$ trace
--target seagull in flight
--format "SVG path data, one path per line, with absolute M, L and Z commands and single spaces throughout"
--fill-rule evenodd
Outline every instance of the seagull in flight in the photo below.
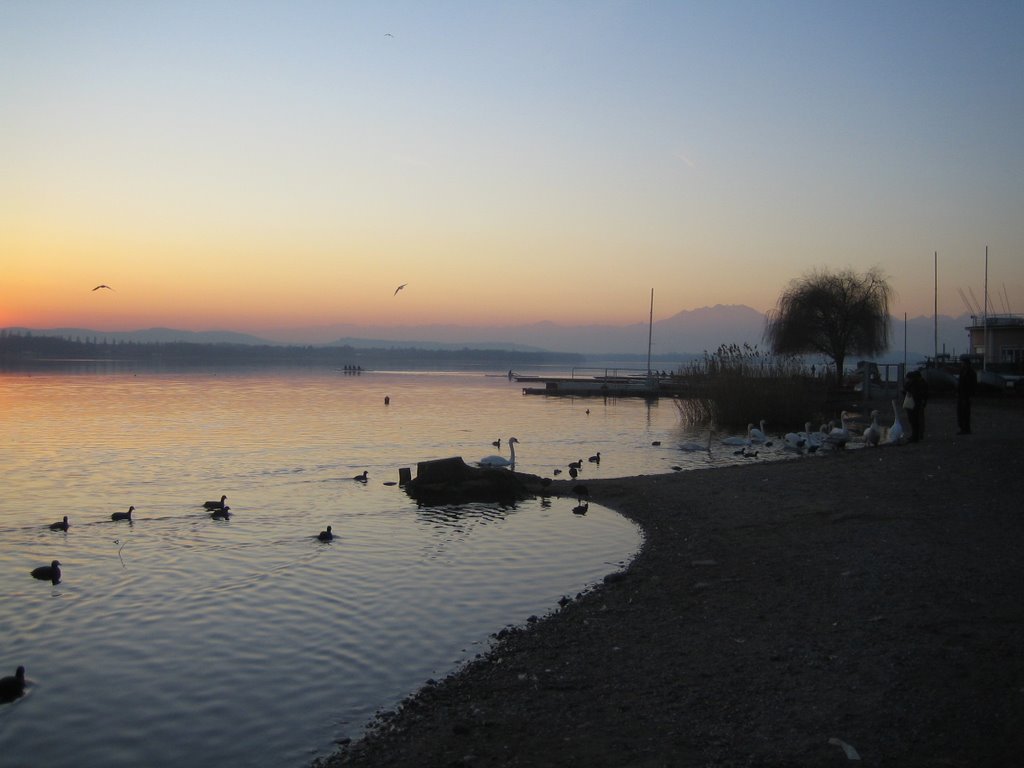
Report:
M 385 33 L 384 36 L 387 37 L 392 37 L 393 39 L 394 35 L 391 33 Z
M 105 284 L 101 284 L 92 289 L 93 293 L 94 292 L 101 289 L 107 289 L 113 291 L 114 289 L 110 286 Z
M 398 286 L 395 290 L 393 295 L 397 295 L 399 291 L 401 291 L 405 286 L 406 288 L 407 282 L 406 284 L 402 284 Z

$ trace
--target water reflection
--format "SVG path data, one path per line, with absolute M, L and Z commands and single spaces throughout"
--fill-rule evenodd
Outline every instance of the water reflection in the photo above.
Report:
M 141 376 L 7 377 L 0 388 L 5 493 L 0 496 L 0 574 L 11 574 L 9 595 L 0 604 L 6 659 L 31 665 L 44 694 L 2 712 L 6 759 L 15 764 L 69 764 L 113 766 L 211 764 L 266 766 L 307 765 L 311 749 L 327 751 L 334 739 L 356 735 L 376 709 L 395 704 L 429 677 L 440 678 L 477 651 L 495 629 L 546 612 L 562 594 L 575 594 L 629 560 L 641 541 L 634 525 L 592 504 L 586 517 L 570 514 L 575 499 L 530 498 L 516 503 L 418 504 L 384 478 L 432 457 L 461 453 L 473 458 L 511 423 L 519 436 L 532 435 L 525 471 L 563 465 L 585 445 L 615 459 L 616 472 L 639 470 L 650 457 L 611 449 L 601 439 L 647 444 L 645 416 L 633 404 L 609 405 L 580 424 L 578 407 L 525 399 L 482 378 L 405 376 L 401 382 L 367 373 L 360 377 L 300 376 Z M 69 562 L 69 578 L 47 590 L 27 574 L 33 564 Z M 55 509 L 74 510 L 75 531 L 58 537 L 47 528 L 59 515 L 38 517 L 43 499 Z M 224 739 L 219 713 L 241 698 L 248 705 L 232 717 L 233 739 Z M 107 716 L 128 706 L 138 727 L 127 733 Z M 201 503 L 203 496 L 232 501 L 230 521 Z M 393 399 L 387 410 L 379 405 L 385 385 Z M 139 501 L 129 518 L 119 499 Z M 329 543 L 318 540 L 328 521 L 333 526 Z M 253 434 L 273 435 L 273 441 L 255 442 Z M 606 472 L 588 464 L 588 477 Z M 365 470 L 368 482 L 351 482 Z
M 423 504 L 417 504 L 417 520 L 427 525 L 439 528 L 453 528 L 457 530 L 464 530 L 468 524 L 483 524 L 504 520 L 509 514 L 517 509 L 517 503 L 498 503 L 491 505 L 479 503 L 477 504 L 431 506 Z

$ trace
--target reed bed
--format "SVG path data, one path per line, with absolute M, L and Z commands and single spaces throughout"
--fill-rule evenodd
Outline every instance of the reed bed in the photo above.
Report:
M 675 400 L 682 418 L 692 425 L 709 425 L 716 429 L 744 429 L 748 423 L 756 423 L 763 419 L 776 431 L 800 430 L 808 420 L 817 423 L 824 419 L 829 391 L 827 380 L 819 376 L 798 357 L 773 355 L 748 344 L 721 345 L 715 353 L 705 353 L 704 357 L 680 368 L 679 375 L 689 382 L 694 396 Z

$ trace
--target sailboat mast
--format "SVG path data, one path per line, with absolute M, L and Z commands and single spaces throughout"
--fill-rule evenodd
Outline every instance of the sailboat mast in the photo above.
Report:
M 649 335 L 647 359 L 647 372 L 649 378 L 651 374 L 651 354 L 653 325 L 653 304 L 654 288 L 651 289 L 649 322 Z
M 986 244 L 985 251 L 985 272 L 984 295 L 984 344 L 983 371 L 987 371 L 987 365 L 989 353 L 988 332 L 988 247 Z
M 937 251 L 934 252 L 934 282 L 933 305 L 933 332 L 934 336 L 933 343 L 933 360 L 937 365 L 938 357 L 938 338 L 937 315 Z

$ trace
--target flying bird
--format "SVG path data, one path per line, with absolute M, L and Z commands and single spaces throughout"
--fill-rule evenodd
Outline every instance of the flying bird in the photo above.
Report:
M 112 291 L 114 290 L 111 286 L 104 284 L 100 284 L 93 288 L 92 291 L 94 292 L 101 289 L 107 289 Z
M 393 295 L 397 295 L 397 293 L 407 286 L 407 282 L 406 284 L 402 284 L 398 286 L 395 290 Z
M 392 37 L 393 39 L 394 35 L 391 33 L 385 33 L 384 36 L 387 37 Z

